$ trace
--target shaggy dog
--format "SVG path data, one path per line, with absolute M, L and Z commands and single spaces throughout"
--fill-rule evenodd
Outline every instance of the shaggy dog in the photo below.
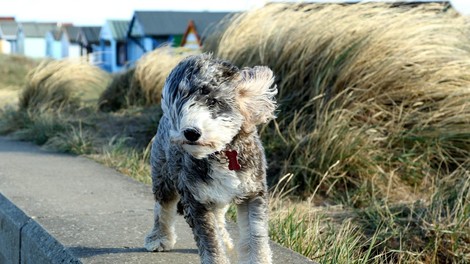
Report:
M 173 69 L 166 81 L 162 94 L 162 104 L 163 114 L 152 146 L 151 159 L 153 190 L 156 201 L 154 212 L 154 227 L 145 239 L 145 248 L 150 251 L 167 251 L 173 248 L 176 238 L 173 222 L 180 204 L 186 220 L 192 229 L 198 248 L 202 263 L 229 263 L 226 253 L 234 247 L 225 226 L 225 214 L 230 203 L 234 202 L 237 206 L 240 241 L 237 247 L 239 263 L 271 263 L 271 253 L 268 236 L 266 166 L 265 154 L 258 135 L 256 126 L 274 118 L 276 89 L 272 71 L 266 67 L 259 67 L 239 69 L 228 62 L 214 59 L 209 54 L 187 57 Z

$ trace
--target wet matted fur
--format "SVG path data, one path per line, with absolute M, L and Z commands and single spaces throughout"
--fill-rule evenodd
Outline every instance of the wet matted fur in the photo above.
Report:
M 229 235 L 225 228 L 225 214 L 230 203 L 234 202 L 237 206 L 237 220 L 240 230 L 240 240 L 237 246 L 239 263 L 271 263 L 271 251 L 269 246 L 266 171 L 266 161 L 263 147 L 259 138 L 256 126 L 274 118 L 276 89 L 273 74 L 269 68 L 261 66 L 239 69 L 228 62 L 212 58 L 209 54 L 187 57 L 173 69 L 166 81 L 162 95 L 162 104 L 163 114 L 152 146 L 151 159 L 153 190 L 156 201 L 154 213 L 154 227 L 145 240 L 145 247 L 150 251 L 167 251 L 172 249 L 176 241 L 174 225 L 178 202 L 182 205 L 185 218 L 193 231 L 202 263 L 230 263 L 226 252 L 234 249 Z

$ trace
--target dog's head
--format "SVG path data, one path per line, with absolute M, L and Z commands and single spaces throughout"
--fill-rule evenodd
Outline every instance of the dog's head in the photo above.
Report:
M 175 67 L 167 78 L 162 94 L 162 109 L 171 122 L 170 135 L 172 143 L 179 144 L 190 154 L 198 159 L 206 157 L 215 152 L 223 150 L 242 129 L 248 133 L 254 131 L 256 126 L 273 118 L 276 105 L 274 100 L 277 90 L 273 85 L 274 79 L 272 71 L 266 67 L 259 67 L 239 69 L 228 62 L 214 59 L 209 54 L 187 57 Z

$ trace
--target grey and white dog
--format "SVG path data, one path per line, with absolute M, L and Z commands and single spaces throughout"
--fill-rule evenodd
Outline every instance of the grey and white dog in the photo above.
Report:
M 154 227 L 145 239 L 145 248 L 150 251 L 167 251 L 172 249 L 176 240 L 174 221 L 179 203 L 182 207 L 185 218 L 192 229 L 198 248 L 202 263 L 230 263 L 226 253 L 233 249 L 232 241 L 225 227 L 225 214 L 231 201 L 237 205 L 237 220 L 240 230 L 240 241 L 238 245 L 238 258 L 240 263 L 271 263 L 271 253 L 268 235 L 266 165 L 264 150 L 258 135 L 256 126 L 274 118 L 276 89 L 273 74 L 269 68 L 261 66 L 239 69 L 228 62 L 212 58 L 211 55 L 204 54 L 186 58 L 173 69 L 166 81 L 162 94 L 162 104 L 163 114 L 152 146 L 151 159 L 153 190 L 156 201 L 154 212 Z

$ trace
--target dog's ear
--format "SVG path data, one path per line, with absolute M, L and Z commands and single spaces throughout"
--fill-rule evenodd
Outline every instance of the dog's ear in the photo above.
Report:
M 241 112 L 245 117 L 245 122 L 242 128 L 248 131 L 252 130 L 254 126 L 267 122 L 271 119 L 275 118 L 274 112 L 276 108 L 275 96 L 277 93 L 277 89 L 275 85 L 273 85 L 274 81 L 273 72 L 268 67 L 262 66 L 256 66 L 252 68 L 245 68 L 240 71 L 240 81 L 236 89 L 237 91 L 237 101 Z

